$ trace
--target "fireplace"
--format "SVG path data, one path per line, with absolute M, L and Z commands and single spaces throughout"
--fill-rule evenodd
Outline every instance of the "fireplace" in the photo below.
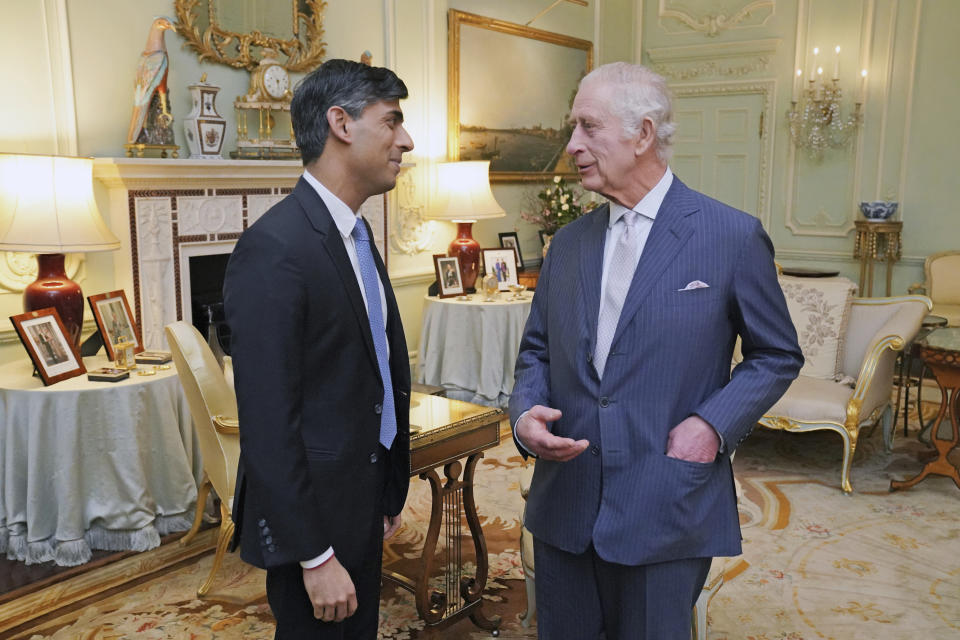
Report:
M 289 193 L 302 172 L 300 163 L 293 161 L 222 161 L 142 159 L 96 159 L 94 174 L 109 190 L 109 224 L 121 238 L 123 246 L 116 254 L 116 278 L 118 287 L 128 291 L 145 347 L 149 349 L 167 349 L 163 328 L 177 319 L 192 322 L 206 337 L 211 316 L 227 351 L 228 343 L 223 318 L 221 290 L 226 264 L 238 238 L 246 228 Z

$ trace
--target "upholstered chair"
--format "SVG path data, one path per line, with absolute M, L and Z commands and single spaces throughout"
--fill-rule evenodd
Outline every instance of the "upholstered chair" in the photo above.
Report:
M 840 335 L 842 346 L 837 379 L 827 379 L 801 374 L 790 386 L 782 398 L 760 419 L 759 424 L 767 428 L 797 432 L 828 430 L 838 433 L 842 439 L 843 457 L 841 469 L 841 488 L 846 493 L 852 492 L 850 471 L 860 429 L 882 418 L 884 443 L 888 450 L 892 449 L 893 429 L 893 410 L 890 404 L 897 353 L 915 336 L 932 305 L 928 297 L 916 295 L 885 298 L 852 298 Z
M 165 331 L 179 378 L 186 395 L 197 434 L 203 461 L 204 477 L 198 492 L 197 506 L 193 526 L 179 542 L 183 545 L 189 544 L 198 532 L 211 485 L 219 497 L 221 521 L 213 564 L 209 575 L 197 591 L 198 596 L 203 597 L 209 590 L 234 530 L 231 511 L 240 452 L 237 403 L 235 394 L 206 341 L 195 327 L 182 320 L 166 326 Z
M 909 289 L 909 293 L 918 293 L 927 295 L 933 302 L 932 314 L 946 318 L 948 326 L 955 327 L 960 326 L 960 250 L 952 250 L 932 254 L 926 258 L 924 267 L 925 277 L 925 283 L 914 283 Z

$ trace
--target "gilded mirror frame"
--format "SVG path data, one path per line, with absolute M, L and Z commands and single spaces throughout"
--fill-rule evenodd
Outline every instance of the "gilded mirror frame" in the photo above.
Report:
M 315 67 L 325 56 L 326 44 L 323 40 L 323 11 L 326 6 L 325 0 L 291 0 L 292 38 L 285 39 L 268 36 L 257 30 L 247 33 L 238 33 L 223 29 L 217 22 L 215 0 L 175 0 L 176 30 L 197 53 L 200 61 L 209 60 L 238 68 L 254 69 L 260 63 L 260 57 L 253 52 L 252 48 L 272 49 L 288 58 L 281 64 L 290 72 L 306 71 Z M 206 5 L 209 24 L 202 32 L 198 23 L 204 1 Z M 300 11 L 298 7 L 302 2 L 310 9 L 309 14 Z
M 486 157 L 461 157 L 461 126 L 485 126 L 485 122 L 461 123 L 461 102 L 464 98 L 461 74 L 461 59 L 483 60 L 485 56 L 473 51 L 464 51 L 462 30 L 466 28 L 492 31 L 503 35 L 536 41 L 565 48 L 582 57 L 583 66 L 576 81 L 556 82 L 552 88 L 552 99 L 562 104 L 573 99 L 581 77 L 593 69 L 593 43 L 587 40 L 482 16 L 450 9 L 448 13 L 448 159 L 452 161 L 490 159 Z M 544 181 L 558 174 L 577 180 L 576 169 L 530 171 L 513 169 L 499 170 L 492 160 L 489 175 L 492 182 L 517 182 Z M 537 65 L 545 60 L 537 59 L 526 65 L 518 63 L 509 68 L 490 65 L 482 69 L 481 74 L 488 80 L 502 79 L 505 74 L 536 74 Z M 569 138 L 569 132 L 537 127 L 541 133 L 552 134 L 554 139 Z M 530 130 L 500 131 L 502 136 L 536 134 Z M 469 141 L 470 146 L 488 146 L 481 140 Z M 545 55 L 562 55 L 562 51 L 552 49 Z M 523 99 L 521 95 L 512 95 L 508 98 L 516 102 Z M 467 82 L 476 82 L 478 78 L 468 77 Z M 536 107 L 530 107 L 531 112 L 536 113 Z M 496 109 L 495 103 L 490 104 L 491 109 Z M 508 152 L 512 161 L 517 159 Z M 566 144 L 564 140 L 560 153 Z M 495 144 L 493 152 L 498 153 Z

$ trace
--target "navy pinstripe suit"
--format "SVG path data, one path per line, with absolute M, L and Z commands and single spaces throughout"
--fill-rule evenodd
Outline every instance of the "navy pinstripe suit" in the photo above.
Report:
M 591 361 L 597 332 L 602 264 L 609 207 L 602 206 L 558 231 L 541 271 L 517 362 L 510 411 L 514 424 L 522 412 L 537 404 L 560 409 L 564 416 L 552 425 L 554 435 L 590 440 L 590 448 L 568 462 L 538 460 L 527 503 L 525 524 L 538 540 L 570 553 L 584 553 L 592 543 L 601 559 L 621 565 L 644 565 L 676 559 L 736 555 L 741 551 L 738 515 L 729 455 L 750 432 L 759 417 L 781 396 L 804 362 L 776 275 L 771 242 L 756 218 L 695 192 L 675 177 L 653 224 L 624 304 L 601 381 Z M 669 430 L 694 413 L 704 419 L 721 434 L 726 449 L 711 463 L 688 462 L 665 456 Z M 731 354 L 738 334 L 742 337 L 743 361 L 730 376 Z M 707 288 L 679 291 L 696 279 L 709 284 Z

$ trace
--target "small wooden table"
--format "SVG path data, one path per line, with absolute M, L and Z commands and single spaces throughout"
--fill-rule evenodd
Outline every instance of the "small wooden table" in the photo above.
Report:
M 483 451 L 500 444 L 499 423 L 504 414 L 501 410 L 437 396 L 413 392 L 411 396 L 411 454 L 410 473 L 430 483 L 432 498 L 431 516 L 416 578 L 411 578 L 392 571 L 383 571 L 383 577 L 414 593 L 418 613 L 427 625 L 441 625 L 467 615 L 477 626 L 499 636 L 500 617 L 487 618 L 482 611 L 482 596 L 488 574 L 488 554 L 474 499 L 474 476 L 476 465 L 483 456 Z M 471 576 L 463 574 L 462 519 L 467 522 L 476 556 L 476 574 Z M 444 532 L 444 559 L 442 589 L 429 590 L 429 581 L 433 573 L 441 525 Z M 438 470 L 442 465 L 446 481 L 441 479 Z
M 945 476 L 953 479 L 958 488 L 960 488 L 960 475 L 957 468 L 947 458 L 960 440 L 960 379 L 960 328 L 945 327 L 936 329 L 919 343 L 920 354 L 926 365 L 933 373 L 942 395 L 940 408 L 933 425 L 931 433 L 931 440 L 936 450 L 936 458 L 927 463 L 919 474 L 910 480 L 902 481 L 890 481 L 890 491 L 910 488 L 931 474 Z M 946 440 L 939 438 L 939 428 L 946 414 L 949 414 L 952 430 L 952 439 Z
M 891 296 L 892 274 L 893 263 L 897 262 L 901 256 L 901 239 L 902 221 L 884 221 L 878 222 L 866 220 L 855 220 L 856 235 L 854 253 L 854 258 L 860 259 L 859 295 L 867 297 L 872 297 L 874 266 L 875 262 L 886 262 L 886 296 Z

